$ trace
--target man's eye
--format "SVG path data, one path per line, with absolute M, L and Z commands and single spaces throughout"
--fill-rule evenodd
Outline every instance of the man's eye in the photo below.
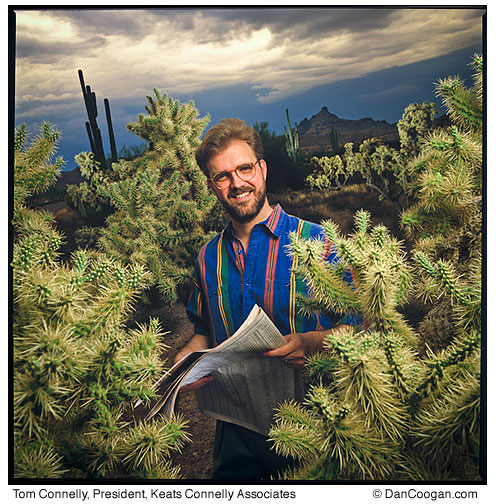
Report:
M 251 171 L 253 167 L 252 165 L 243 165 L 239 167 L 238 166 L 238 171 L 244 173 Z
M 216 182 L 220 182 L 224 181 L 228 179 L 228 175 L 225 173 L 220 173 L 214 177 L 214 179 Z

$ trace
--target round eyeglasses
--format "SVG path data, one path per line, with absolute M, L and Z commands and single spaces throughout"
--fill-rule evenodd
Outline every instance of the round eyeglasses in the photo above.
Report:
M 242 181 L 249 181 L 255 176 L 256 172 L 256 165 L 259 164 L 261 159 L 259 159 L 255 162 L 249 163 L 244 163 L 233 170 L 220 172 L 213 176 L 209 178 L 218 189 L 223 189 L 227 188 L 230 184 L 232 180 L 232 175 L 234 171 Z

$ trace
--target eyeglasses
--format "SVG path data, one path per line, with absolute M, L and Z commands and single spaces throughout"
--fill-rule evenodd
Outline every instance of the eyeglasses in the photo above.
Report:
M 230 184 L 232 180 L 232 174 L 234 171 L 240 179 L 244 181 L 249 181 L 255 176 L 256 172 L 256 165 L 259 164 L 261 159 L 260 159 L 255 162 L 251 163 L 245 163 L 235 168 L 234 170 L 221 172 L 210 178 L 215 186 L 219 189 L 223 189 L 227 188 Z

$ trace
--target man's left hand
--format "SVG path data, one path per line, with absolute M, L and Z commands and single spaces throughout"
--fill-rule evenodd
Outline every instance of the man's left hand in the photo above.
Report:
M 300 368 L 304 365 L 306 357 L 314 353 L 322 348 L 322 342 L 328 331 L 311 331 L 313 332 L 301 333 L 294 333 L 285 336 L 287 343 L 276 349 L 264 353 L 265 356 L 272 357 L 281 357 L 287 364 L 290 368 Z
M 270 357 L 280 357 L 286 362 L 289 367 L 294 368 L 301 368 L 305 363 L 306 358 L 323 349 L 323 342 L 326 336 L 332 332 L 339 331 L 350 326 L 344 325 L 339 325 L 330 330 L 318 331 L 312 331 L 304 333 L 294 333 L 285 336 L 287 343 L 276 349 L 264 353 L 263 355 Z

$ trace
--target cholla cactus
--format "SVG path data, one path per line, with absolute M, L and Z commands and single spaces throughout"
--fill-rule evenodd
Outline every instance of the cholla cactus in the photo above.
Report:
M 347 165 L 341 156 L 335 155 L 330 157 L 324 156 L 319 158 L 315 156 L 310 159 L 310 165 L 315 171 L 306 178 L 306 184 L 311 188 L 316 188 L 320 190 L 330 190 L 336 187 L 342 190 L 349 179 L 354 173 L 355 167 L 352 165 Z M 351 143 L 345 144 L 345 149 L 349 152 L 353 147 Z
M 402 119 L 398 122 L 397 127 L 400 139 L 401 153 L 409 157 L 418 155 L 420 146 L 421 139 L 425 137 L 432 127 L 435 115 L 437 111 L 434 103 L 430 103 L 424 102 L 422 105 L 415 103 L 410 104 L 405 110 L 403 114 Z
M 168 179 L 160 180 L 158 172 L 151 170 L 142 170 L 134 178 L 111 184 L 101 192 L 108 196 L 111 203 L 117 210 L 107 218 L 106 226 L 100 230 L 99 247 L 110 255 L 123 261 L 144 264 L 153 276 L 154 284 L 162 295 L 162 299 L 167 302 L 175 301 L 177 297 L 177 286 L 189 286 L 191 266 L 194 262 L 195 254 L 209 234 L 204 232 L 198 221 L 198 207 L 196 202 L 184 196 L 190 189 L 190 184 L 183 181 L 176 172 Z
M 32 139 L 28 138 L 25 123 L 16 129 L 14 137 L 14 189 L 13 210 L 15 219 L 21 219 L 25 208 L 25 203 L 28 198 L 37 192 L 42 192 L 54 183 L 63 165 L 62 158 L 54 159 L 60 134 L 50 124 L 45 122 L 41 126 L 39 135 Z
M 418 200 L 414 206 L 403 213 L 401 221 L 406 232 L 411 236 L 429 237 L 440 245 L 448 243 L 459 244 L 465 238 L 464 234 L 478 228 L 479 235 L 482 203 L 482 58 L 475 56 L 473 62 L 475 70 L 475 87 L 468 90 L 457 77 L 441 80 L 437 84 L 437 93 L 442 97 L 453 125 L 448 128 L 435 130 L 428 134 L 421 142 L 421 153 L 407 165 L 407 170 L 413 177 L 413 182 L 409 188 L 410 193 Z
M 204 176 L 195 161 L 194 152 L 200 141 L 200 136 L 209 118 L 199 119 L 197 110 L 192 102 L 183 105 L 155 90 L 155 99 L 148 97 L 147 115 L 139 114 L 136 124 L 128 124 L 128 128 L 149 143 L 149 148 L 143 155 L 132 161 L 121 160 L 112 164 L 112 178 L 99 174 L 91 155 L 79 156 L 83 173 L 91 176 L 96 202 L 103 201 L 114 211 L 107 217 L 105 225 L 99 231 L 97 246 L 112 257 L 128 263 L 138 263 L 144 265 L 152 274 L 153 285 L 157 288 L 164 302 L 176 301 L 178 293 L 187 292 L 195 257 L 194 253 L 210 236 L 205 224 L 215 199 L 208 191 Z M 80 186 L 82 192 L 87 190 L 88 186 Z
M 389 199 L 398 209 L 401 209 L 401 198 L 404 194 L 405 177 L 402 171 L 403 155 L 402 153 L 386 145 L 380 140 L 373 138 L 365 140 L 356 150 L 351 142 L 344 144 L 344 154 L 330 157 L 311 158 L 310 163 L 315 171 L 306 178 L 306 184 L 311 188 L 325 189 L 329 190 L 334 188 L 343 189 L 350 178 L 357 173 L 361 175 L 367 187 L 371 190 L 378 193 L 380 199 Z
M 382 331 L 387 323 L 389 328 L 405 326 L 397 308 L 405 303 L 411 283 L 411 274 L 399 241 L 394 238 L 382 224 L 370 229 L 370 213 L 361 209 L 355 216 L 355 232 L 351 238 L 346 239 L 340 235 L 337 226 L 331 219 L 322 223 L 330 243 L 334 244 L 341 259 L 334 269 L 316 262 L 322 255 L 323 242 L 317 241 L 305 243 L 294 241 L 294 252 L 298 255 L 300 267 L 298 273 L 305 279 L 311 290 L 311 296 L 307 299 L 300 297 L 299 301 L 304 311 L 311 311 L 315 305 L 322 307 L 325 312 L 343 314 L 351 311 L 365 315 L 369 326 Z M 349 287 L 344 287 L 342 281 L 342 272 L 348 266 L 352 268 L 354 280 L 364 287 L 359 290 L 353 290 Z
M 80 169 L 81 174 L 85 179 L 77 185 L 68 185 L 66 191 L 66 200 L 69 206 L 77 210 L 81 216 L 85 218 L 88 223 L 94 226 L 103 224 L 106 217 L 110 214 L 112 209 L 107 198 L 99 192 L 99 187 L 104 186 L 118 179 L 117 173 L 96 161 L 93 153 L 84 152 L 75 156 L 75 160 Z
M 456 480 L 479 480 L 480 404 L 480 348 L 482 328 L 481 295 L 481 252 L 480 206 L 482 162 L 480 110 L 475 106 L 481 98 L 481 59 L 476 57 L 476 87 L 469 92 L 457 80 L 441 81 L 439 88 L 449 105 L 454 127 L 428 134 L 419 144 L 419 154 L 410 162 L 411 194 L 418 198 L 418 203 L 401 217 L 413 244 L 410 262 L 397 243 L 382 225 L 368 231 L 368 215 L 362 211 L 357 214 L 354 234 L 344 239 L 334 224 L 324 223 L 327 239 L 337 247 L 341 258 L 332 268 L 321 261 L 323 243 L 293 242 L 293 252 L 301 259 L 299 272 L 311 287 L 311 298 L 301 301 L 301 309 L 363 313 L 367 323 L 365 328 L 344 331 L 327 337 L 325 351 L 310 359 L 306 368 L 310 386 L 304 405 L 287 404 L 280 407 L 271 434 L 277 451 L 297 457 L 299 465 L 285 476 L 292 478 Z M 423 340 L 426 355 L 421 358 L 417 352 L 418 336 L 397 310 L 413 294 L 435 306 L 419 326 L 424 335 L 442 328 L 446 341 L 436 347 Z M 351 291 L 340 279 L 344 267 L 352 268 L 357 288 Z M 442 324 L 433 318 L 441 314 L 450 317 Z
M 310 287 L 311 295 L 308 299 L 300 299 L 302 310 L 365 314 L 366 327 L 346 330 L 330 335 L 325 342 L 325 351 L 309 359 L 306 367 L 309 389 L 304 404 L 286 403 L 279 408 L 270 434 L 277 452 L 297 458 L 299 465 L 284 476 L 293 479 L 476 479 L 480 417 L 479 378 L 480 313 L 477 309 L 478 293 L 451 284 L 441 266 L 428 265 L 456 307 L 464 315 L 456 329 L 454 340 L 449 348 L 421 359 L 417 353 L 418 336 L 398 311 L 408 298 L 412 283 L 412 267 L 407 261 L 399 243 L 380 225 L 369 230 L 369 215 L 362 210 L 356 214 L 354 234 L 347 238 L 341 237 L 336 226 L 329 222 L 324 223 L 326 242 L 306 242 L 293 239 L 293 253 L 299 257 L 299 273 Z M 321 259 L 324 244 L 330 242 L 336 246 L 341 258 L 331 267 Z M 357 288 L 352 291 L 342 279 L 343 268 L 351 268 Z
M 179 174 L 181 181 L 188 184 L 188 191 L 181 197 L 196 201 L 199 212 L 208 209 L 213 203 L 213 199 L 206 188 L 205 179 L 195 160 L 194 153 L 200 142 L 200 137 L 209 120 L 209 116 L 198 118 L 198 112 L 193 101 L 186 104 L 181 104 L 165 94 L 161 96 L 158 91 L 154 88 L 155 100 L 151 97 L 147 97 L 149 105 L 145 107 L 149 115 L 139 114 L 136 123 L 127 124 L 127 128 L 149 144 L 149 150 L 135 162 L 138 167 L 159 169 L 161 179 L 169 178 L 175 173 Z
M 442 302 L 454 306 L 450 324 L 459 325 L 472 324 L 481 319 L 481 265 L 482 243 L 482 122 L 483 113 L 482 90 L 483 59 L 475 54 L 472 64 L 475 70 L 474 87 L 468 90 L 457 77 L 438 81 L 437 92 L 442 97 L 453 125 L 447 129 L 433 131 L 422 141 L 419 155 L 408 164 L 407 170 L 415 176 L 409 190 L 418 202 L 401 215 L 401 222 L 408 236 L 414 243 L 413 253 L 418 271 L 417 293 L 428 301 Z M 438 326 L 432 316 L 428 315 L 421 325 L 424 332 L 432 332 Z
M 144 425 L 130 417 L 133 402 L 139 399 L 148 401 L 154 394 L 152 385 L 163 370 L 164 334 L 158 321 L 152 318 L 148 324 L 131 327 L 129 318 L 136 298 L 149 282 L 149 275 L 141 265 L 124 265 L 99 252 L 76 249 L 69 264 L 60 262 L 57 256 L 62 237 L 46 214 L 24 208 L 16 213 L 13 224 L 15 229 L 12 269 L 13 273 L 13 407 L 14 429 L 14 476 L 20 478 L 96 477 L 131 475 L 137 477 L 177 477 L 178 471 L 169 461 L 170 450 L 178 450 L 187 439 L 184 429 L 185 422 L 179 418 L 171 422 L 161 419 Z M 30 147 L 32 173 L 40 173 L 36 178 L 15 178 L 14 189 L 19 206 L 27 192 L 24 179 L 29 190 L 40 190 L 48 176 L 43 174 L 46 167 L 43 154 L 46 143 L 42 142 L 36 147 Z M 24 173 L 23 166 L 16 163 L 15 174 Z

